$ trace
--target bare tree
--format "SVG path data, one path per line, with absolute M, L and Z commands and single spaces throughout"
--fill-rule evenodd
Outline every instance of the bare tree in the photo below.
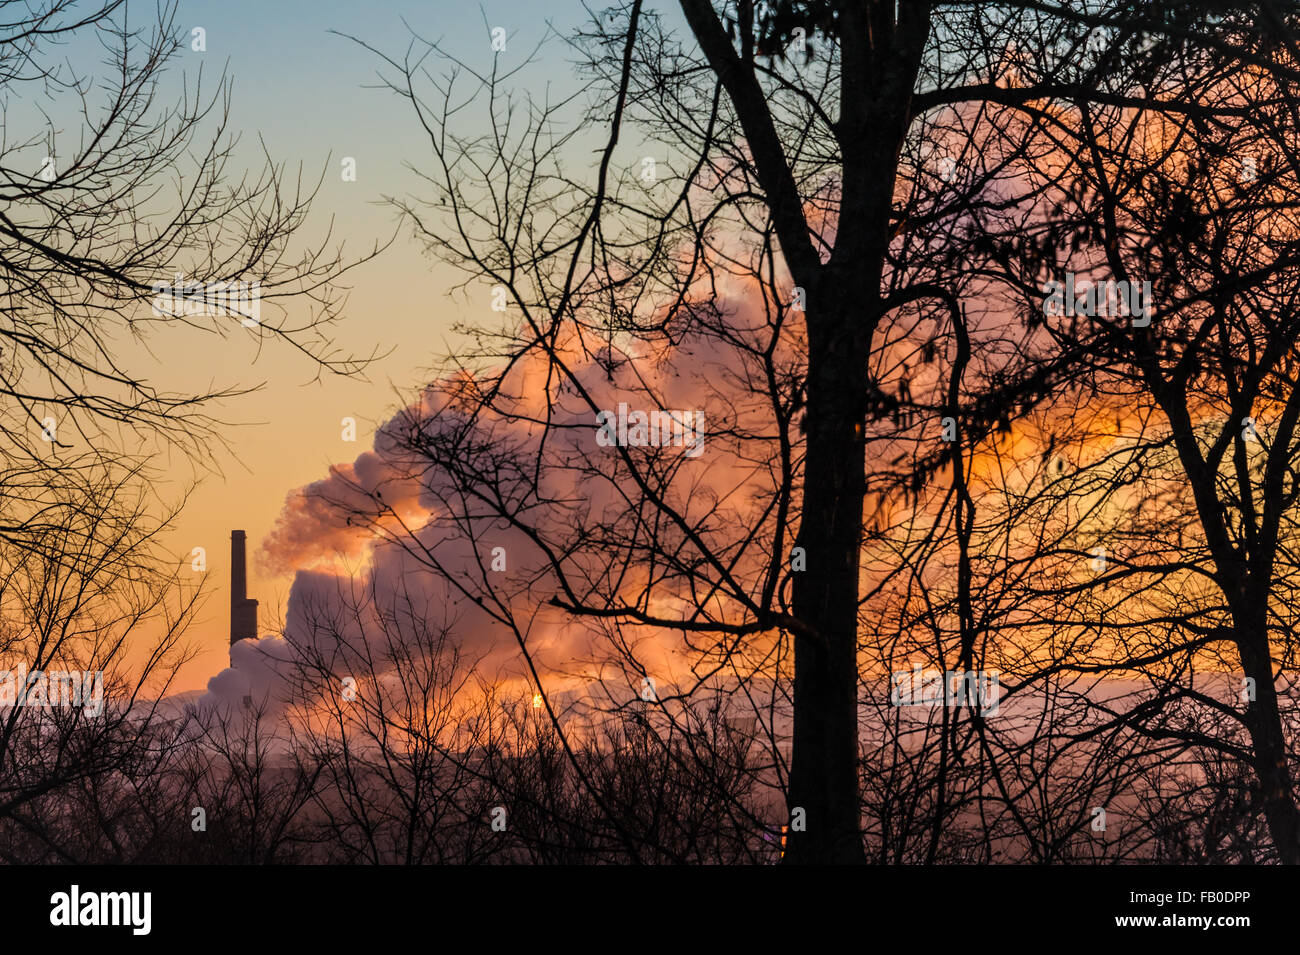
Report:
M 200 80 L 165 75 L 184 46 L 171 4 L 152 8 L 143 22 L 125 0 L 0 2 L 0 85 L 4 94 L 0 156 L 0 401 L 0 662 L 8 673 L 101 675 L 99 708 L 27 703 L 27 685 L 0 712 L 0 821 L 38 851 L 61 859 L 93 854 L 91 836 L 46 824 L 97 788 L 139 783 L 140 767 L 155 765 L 167 730 L 156 709 L 188 651 L 182 640 L 198 596 L 182 583 L 158 542 L 176 507 L 152 494 L 155 453 L 176 449 L 209 466 L 218 423 L 203 408 L 210 399 L 244 393 L 244 386 L 230 383 L 199 393 L 172 393 L 154 385 L 138 359 L 156 325 L 282 343 L 305 354 L 323 373 L 358 374 L 367 363 L 336 350 L 327 335 L 340 310 L 337 280 L 349 266 L 325 238 L 316 249 L 295 247 L 314 190 L 269 160 L 256 177 L 232 169 L 237 140 L 228 134 L 230 82 L 224 76 L 211 91 Z M 58 51 L 64 42 L 98 45 L 109 55 L 104 70 L 79 72 Z M 299 296 L 307 317 L 291 317 L 283 302 Z M 106 817 L 94 837 L 115 841 L 114 823 Z M 122 841 L 111 850 L 123 859 L 135 851 Z
M 157 535 L 167 525 L 152 516 L 159 508 L 129 475 L 108 471 L 95 482 L 51 485 L 43 490 L 40 550 L 6 541 L 0 549 L 0 659 L 4 659 L 0 703 L 0 818 L 11 831 L 24 831 L 59 857 L 70 851 L 57 827 L 46 828 L 52 804 L 92 779 L 147 762 L 163 717 L 157 708 L 179 669 L 192 655 L 183 637 L 196 609 L 197 590 L 183 586 L 173 562 L 159 547 Z
M 651 631 L 692 657 L 693 678 L 675 684 L 688 697 L 713 672 L 731 673 L 733 697 L 764 721 L 792 818 L 787 861 L 861 861 L 859 647 L 865 495 L 897 500 L 951 469 L 943 542 L 956 548 L 955 659 L 972 668 L 982 639 L 971 604 L 973 505 L 968 486 L 974 447 L 996 429 L 1006 430 L 1088 366 L 1092 341 L 1043 332 L 1039 304 L 999 321 L 967 317 L 967 297 L 1037 299 L 1042 272 L 1076 224 L 1046 201 L 1096 163 L 1078 150 L 1099 115 L 1134 109 L 1192 129 L 1240 111 L 1203 95 L 1227 72 L 1278 65 L 1252 44 L 1260 29 L 1252 16 L 1185 5 L 930 4 L 681 0 L 686 37 L 637 1 L 600 13 L 574 44 L 589 82 L 575 100 L 512 99 L 499 60 L 488 72 L 419 37 L 404 58 L 384 57 L 389 85 L 410 102 L 430 142 L 434 196 L 398 203 L 434 253 L 498 289 L 511 316 L 425 394 L 391 436 L 410 478 L 427 484 L 439 510 L 419 536 L 383 501 L 382 486 L 357 485 L 370 504 L 340 501 L 489 611 L 529 659 L 530 596 L 589 623 L 633 672 L 650 679 L 636 636 Z M 648 416 L 673 412 L 675 396 L 687 396 L 707 421 L 707 464 L 649 441 L 592 439 L 620 402 Z M 430 528 L 465 539 L 480 554 L 509 537 L 513 573 L 450 565 L 430 544 Z M 570 150 L 579 111 L 600 121 L 604 141 L 592 167 L 577 174 Z M 959 439 L 909 454 L 904 444 L 943 415 L 958 423 Z M 908 337 L 932 369 L 918 376 L 901 345 Z M 904 452 L 893 467 L 866 456 L 871 444 Z M 459 132 L 470 103 L 488 131 Z M 745 696 L 766 667 L 768 702 Z
M 201 333 L 280 341 L 308 356 L 324 372 L 355 375 L 367 362 L 341 353 L 326 336 L 340 306 L 335 282 L 348 266 L 324 239 L 316 249 L 298 249 L 292 240 L 304 224 L 313 192 L 269 160 L 256 178 L 231 168 L 238 139 L 229 135 L 230 81 L 223 76 L 212 92 L 186 78 L 173 107 L 164 100 L 172 83 L 163 78 L 185 44 L 174 20 L 175 5 L 164 5 L 142 27 L 125 0 L 50 0 L 39 5 L 8 2 L 0 37 L 0 81 L 5 91 L 4 140 L 0 145 L 0 270 L 5 280 L 0 317 L 0 443 L 7 491 L 42 482 L 49 470 L 83 467 L 124 447 L 199 451 L 217 438 L 216 421 L 202 409 L 208 399 L 246 393 L 236 382 L 201 394 L 167 392 L 153 385 L 135 357 L 156 326 L 175 326 Z M 110 56 L 103 74 L 77 72 L 56 54 L 60 42 L 100 43 Z M 22 514 L 6 509 L 2 532 L 13 541 L 40 538 L 40 523 L 28 527 Z M 309 317 L 290 317 L 282 303 L 299 297 Z
M 313 801 L 317 823 L 340 860 L 405 865 L 483 861 L 493 854 L 485 808 L 486 776 L 471 764 L 479 731 L 463 728 L 474 708 L 473 659 L 456 645 L 453 620 L 445 619 L 434 601 L 404 587 L 393 593 L 359 585 L 350 590 L 326 594 L 302 608 L 297 627 L 285 632 L 291 648 L 286 702 L 292 703 L 300 753 L 320 770 L 322 784 Z

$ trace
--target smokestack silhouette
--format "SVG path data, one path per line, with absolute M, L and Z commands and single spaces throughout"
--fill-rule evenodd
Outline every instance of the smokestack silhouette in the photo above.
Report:
M 239 640 L 257 638 L 257 600 L 247 598 L 246 592 L 247 584 L 245 546 L 246 535 L 244 530 L 231 530 L 231 597 L 230 642 L 232 646 Z

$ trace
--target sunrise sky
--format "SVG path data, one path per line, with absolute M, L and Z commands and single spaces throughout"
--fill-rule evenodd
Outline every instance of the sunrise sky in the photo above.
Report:
M 1300 4 L 1275 17 L 1199 4 L 890 3 L 886 0 L 244 0 L 120 4 L 65 23 L 59 0 L 0 25 L 0 230 L 8 296 L 0 306 L 0 439 L 9 446 L 0 484 L 0 688 L 0 864 L 1036 864 L 1300 862 L 1300 636 L 1300 152 Z
M 316 370 L 306 358 L 272 341 L 260 350 L 252 335 L 234 335 L 225 341 L 186 330 L 157 335 L 140 369 L 156 383 L 186 386 L 265 384 L 261 392 L 213 407 L 214 416 L 238 424 L 225 430 L 233 454 L 216 449 L 207 464 L 221 473 L 203 475 L 168 542 L 180 557 L 201 546 L 207 549 L 207 600 L 190 638 L 202 652 L 182 673 L 177 690 L 201 689 L 227 663 L 229 531 L 241 527 L 248 532 L 251 596 L 260 600 L 260 631 L 269 633 L 286 607 L 293 575 L 273 572 L 259 552 L 290 491 L 325 476 L 331 463 L 349 462 L 369 447 L 374 426 L 387 419 L 449 344 L 451 324 L 488 305 L 448 294 L 459 275 L 425 257 L 407 227 L 387 252 L 343 279 L 352 290 L 335 337 L 344 349 L 363 355 L 377 346 L 389 356 L 372 366 L 366 382 L 331 377 L 315 383 Z M 187 52 L 176 62 L 203 68 L 205 83 L 225 67 L 234 80 L 231 127 L 240 137 L 238 170 L 259 168 L 258 137 L 274 159 L 313 183 L 324 173 L 324 181 L 301 241 L 318 243 L 333 219 L 333 237 L 357 258 L 398 229 L 397 216 L 383 196 L 417 193 L 421 186 L 406 164 L 422 165 L 429 154 L 409 106 L 389 91 L 377 88 L 375 54 L 329 30 L 356 36 L 386 53 L 401 55 L 413 30 L 485 65 L 491 61 L 489 25 L 506 27 L 509 39 L 505 57 L 521 57 L 544 36 L 548 22 L 564 30 L 551 11 L 528 3 L 391 2 L 380 5 L 335 0 L 264 3 L 236 0 L 220 4 L 182 2 L 177 24 L 205 27 L 207 54 Z M 547 47 L 548 74 L 558 86 L 568 75 L 561 46 Z M 191 480 L 191 466 L 175 461 L 173 499 Z M 355 445 L 341 440 L 342 417 L 356 417 L 359 431 Z M 357 182 L 342 182 L 341 158 L 356 158 Z

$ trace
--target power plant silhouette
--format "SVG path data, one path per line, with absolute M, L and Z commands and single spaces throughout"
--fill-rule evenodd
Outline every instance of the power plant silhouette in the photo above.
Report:
M 230 643 L 232 648 L 239 640 L 257 638 L 257 616 L 258 600 L 247 598 L 246 543 L 246 535 L 244 530 L 231 530 L 231 590 Z

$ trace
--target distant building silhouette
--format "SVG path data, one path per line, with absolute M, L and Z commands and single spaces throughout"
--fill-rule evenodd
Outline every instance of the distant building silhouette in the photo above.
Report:
M 243 639 L 255 639 L 257 635 L 257 613 L 258 601 L 247 597 L 247 580 L 245 547 L 246 535 L 244 530 L 231 530 L 231 595 L 230 640 L 231 646 Z

